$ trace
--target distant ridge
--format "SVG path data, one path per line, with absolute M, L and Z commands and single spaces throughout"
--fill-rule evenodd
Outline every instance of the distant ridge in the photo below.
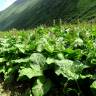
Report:
M 14 28 L 20 29 L 25 28 L 30 28 L 35 27 L 41 24 L 52 24 L 54 19 L 62 19 L 62 21 L 67 22 L 73 21 L 78 19 L 83 20 L 96 20 L 94 19 L 96 16 L 96 0 L 18 0 L 14 3 L 8 8 L 2 12 L 0 14 L 0 30 L 4 30 Z

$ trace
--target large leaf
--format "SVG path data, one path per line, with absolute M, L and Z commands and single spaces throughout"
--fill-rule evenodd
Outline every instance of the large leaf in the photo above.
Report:
M 19 70 L 19 77 L 25 76 L 25 74 L 28 78 L 32 79 L 30 78 L 40 76 L 42 75 L 42 70 L 41 70 L 39 65 L 36 65 L 32 64 L 31 67 L 25 68 L 26 67 L 21 67 L 21 70 Z
M 92 91 L 94 95 L 95 96 L 96 96 L 96 81 L 94 81 L 91 86 L 90 86 Z
M 55 60 L 56 65 L 57 65 L 60 67 L 56 70 L 56 74 L 60 75 L 61 74 L 65 77 L 69 78 L 67 79 L 73 79 L 71 80 L 78 79 L 79 78 L 81 73 L 82 73 L 82 71 L 86 66 L 79 62 L 75 62 L 70 60 L 65 59 L 63 60 Z
M 34 95 L 35 96 L 41 96 L 46 95 L 46 94 L 50 89 L 52 85 L 51 86 L 51 81 L 44 78 L 39 78 L 38 80 L 37 78 L 37 82 L 36 80 L 34 87 L 33 85 L 32 91 Z
M 33 64 L 40 65 L 42 67 L 45 65 L 46 59 L 42 54 L 38 53 L 34 53 L 30 56 L 30 60 L 31 60 Z

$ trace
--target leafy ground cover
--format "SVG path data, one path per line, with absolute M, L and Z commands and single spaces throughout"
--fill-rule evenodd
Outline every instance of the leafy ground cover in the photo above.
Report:
M 69 25 L 65 24 L 67 25 L 59 26 L 47 27 L 41 26 L 33 30 L 20 31 L 14 30 L 5 33 L 1 32 L 0 39 L 0 77 L 1 85 L 3 86 L 0 91 L 1 96 L 5 96 L 3 92 L 7 90 L 8 94 L 6 95 L 13 96 L 96 96 L 96 25 L 87 24 Z

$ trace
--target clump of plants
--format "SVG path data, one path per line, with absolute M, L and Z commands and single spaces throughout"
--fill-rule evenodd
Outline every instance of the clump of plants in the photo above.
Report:
M 90 29 L 89 27 L 83 28 L 85 27 L 80 28 L 76 26 L 70 27 L 58 26 L 54 26 L 56 27 L 43 28 L 45 27 L 40 27 L 27 34 L 27 36 L 24 35 L 25 33 L 18 36 L 6 36 L 2 38 L 0 38 L 0 73 L 2 76 L 4 84 L 4 87 L 12 91 L 13 96 L 96 96 L 96 31 L 94 28 Z

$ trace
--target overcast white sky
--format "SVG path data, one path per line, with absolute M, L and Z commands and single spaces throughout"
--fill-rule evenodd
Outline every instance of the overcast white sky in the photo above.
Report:
M 16 1 L 17 0 L 0 0 L 0 11 L 4 10 L 5 9 L 10 6 L 10 5 Z

